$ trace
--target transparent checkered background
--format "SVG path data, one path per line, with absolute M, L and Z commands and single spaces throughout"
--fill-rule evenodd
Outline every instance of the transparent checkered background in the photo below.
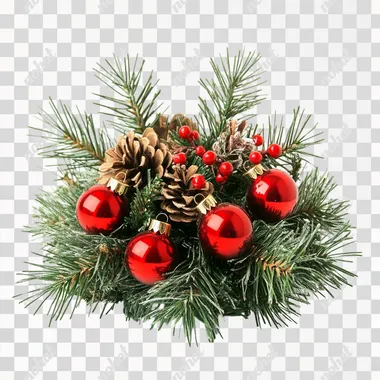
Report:
M 380 230 L 380 2 L 367 0 L 286 0 L 211 0 L 147 1 L 107 0 L 67 1 L 45 0 L 1 1 L 0 12 L 0 283 L 0 378 L 5 380 L 18 379 L 193 379 L 346 379 L 380 379 L 380 260 L 379 256 Z M 96 113 L 99 109 L 92 104 L 100 87 L 91 70 L 97 62 L 113 55 L 138 54 L 147 58 L 147 68 L 155 71 L 160 79 L 161 99 L 170 107 L 168 112 L 197 113 L 198 79 L 211 74 L 208 59 L 224 52 L 227 46 L 233 55 L 241 48 L 260 51 L 263 56 L 264 90 L 269 97 L 258 109 L 260 122 L 273 113 L 288 115 L 299 105 L 314 117 L 328 142 L 316 150 L 327 158 L 316 163 L 319 167 L 332 173 L 339 184 L 335 195 L 351 201 L 351 220 L 357 227 L 355 249 L 365 252 L 363 256 L 347 267 L 359 275 L 352 287 L 336 293 L 336 300 L 312 300 L 310 305 L 302 307 L 298 323 L 284 329 L 256 328 L 254 319 L 229 318 L 222 322 L 222 337 L 211 345 L 200 328 L 200 347 L 188 347 L 183 335 L 173 337 L 170 327 L 158 332 L 133 322 L 125 322 L 120 308 L 99 321 L 98 314 L 87 318 L 85 307 L 80 308 L 72 320 L 66 318 L 48 328 L 48 318 L 41 312 L 33 316 L 33 307 L 25 308 L 11 297 L 27 288 L 15 284 L 16 274 L 27 267 L 23 262 L 33 258 L 31 251 L 39 251 L 39 241 L 33 241 L 22 230 L 31 220 L 33 200 L 42 188 L 50 189 L 56 174 L 33 153 L 42 141 L 28 136 L 27 125 L 41 125 L 35 117 L 40 107 L 47 107 L 48 96 Z M 41 62 L 43 66 L 40 72 L 32 73 Z

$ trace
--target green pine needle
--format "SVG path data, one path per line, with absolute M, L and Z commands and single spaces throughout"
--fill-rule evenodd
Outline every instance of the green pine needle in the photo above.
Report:
M 124 134 L 129 128 L 141 133 L 148 127 L 154 125 L 159 118 L 158 111 L 161 105 L 156 105 L 156 101 L 161 91 L 154 92 L 158 82 L 152 83 L 153 75 L 152 72 L 144 84 L 142 84 L 142 80 L 145 61 L 143 60 L 140 64 L 138 57 L 133 60 L 128 56 L 122 60 L 115 55 L 113 63 L 106 59 L 106 66 L 99 65 L 99 69 L 94 69 L 96 73 L 96 77 L 101 81 L 116 94 L 112 96 L 99 94 L 97 95 L 107 103 L 95 103 L 105 108 L 104 114 L 118 120 L 116 121 L 110 120 L 115 128 Z
M 220 57 L 220 66 L 212 58 L 210 62 L 215 75 L 215 79 L 200 80 L 199 83 L 205 90 L 211 101 L 209 101 L 201 97 L 199 99 L 200 115 L 198 119 L 203 135 L 208 137 L 205 143 L 206 148 L 210 148 L 212 144 L 226 128 L 228 121 L 234 118 L 240 119 L 246 111 L 250 111 L 261 102 L 264 98 L 259 87 L 262 83 L 260 79 L 261 72 L 257 65 L 261 55 L 249 52 L 246 56 L 244 51 L 239 53 L 235 58 L 231 58 L 227 49 L 227 54 L 226 58 Z M 255 114 L 244 115 L 245 120 L 255 116 Z M 214 106 L 215 114 L 211 108 L 211 104 Z
M 78 111 L 78 115 L 73 114 L 69 107 L 59 101 L 60 109 L 56 106 L 50 97 L 50 104 L 53 114 L 51 115 L 44 111 L 40 114 L 42 121 L 46 123 L 49 128 L 43 128 L 29 127 L 32 129 L 41 132 L 48 143 L 39 149 L 39 153 L 42 157 L 60 159 L 58 165 L 64 168 L 78 169 L 79 168 L 90 168 L 97 167 L 103 162 L 106 150 L 114 145 L 105 128 L 96 129 L 92 115 L 86 113 L 82 114 Z

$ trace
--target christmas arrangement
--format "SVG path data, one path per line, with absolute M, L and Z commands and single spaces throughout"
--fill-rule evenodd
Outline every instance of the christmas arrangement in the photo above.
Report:
M 96 128 L 93 115 L 73 113 L 66 105 L 51 102 L 52 114 L 42 113 L 43 120 L 50 129 L 41 128 L 47 143 L 39 150 L 43 157 L 55 159 L 60 170 L 60 186 L 37 197 L 36 223 L 27 230 L 35 236 L 44 237 L 40 263 L 31 263 L 22 280 L 37 285 L 22 299 L 26 306 L 40 300 L 37 311 L 48 301 L 51 320 L 58 320 L 69 312 L 73 313 L 83 299 L 90 313 L 101 305 L 101 315 L 112 310 L 117 303 L 122 303 L 126 319 L 149 321 L 159 329 L 165 324 L 182 326 L 190 344 L 199 321 L 204 325 L 209 340 L 213 341 L 219 332 L 220 316 L 253 316 L 258 326 L 265 323 L 279 327 L 293 321 L 301 304 L 307 303 L 310 296 L 324 296 L 348 283 L 347 277 L 353 276 L 342 264 L 357 253 L 345 249 L 351 241 L 351 226 L 346 219 L 348 202 L 330 197 L 335 185 L 329 174 L 322 174 L 308 163 L 311 156 L 310 147 L 322 141 L 314 126 L 309 126 L 310 117 L 296 109 L 289 127 L 271 117 L 263 127 L 253 123 L 253 109 L 264 99 L 260 90 L 259 54 L 242 54 L 211 61 L 215 79 L 199 80 L 205 95 L 199 98 L 199 115 L 193 118 L 180 114 L 165 116 L 157 102 L 159 95 L 152 75 L 143 83 L 143 63 L 138 59 L 115 59 L 96 69 L 96 75 L 111 91 L 100 95 L 103 113 L 111 118 L 103 127 Z

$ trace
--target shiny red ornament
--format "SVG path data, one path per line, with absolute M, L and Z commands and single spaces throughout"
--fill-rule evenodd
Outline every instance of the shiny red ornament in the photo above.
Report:
M 198 209 L 204 214 L 199 225 L 199 239 L 204 251 L 220 259 L 226 260 L 238 257 L 242 253 L 246 250 L 252 240 L 253 233 L 252 223 L 247 213 L 241 208 L 235 205 L 227 203 L 216 205 L 215 199 L 210 195 L 198 205 Z
M 271 169 L 266 171 L 255 179 L 248 190 L 246 198 L 247 202 L 247 206 L 249 210 L 255 218 L 263 220 L 267 222 L 275 222 L 283 219 L 289 215 L 293 211 L 298 199 L 298 191 L 296 183 L 289 174 L 281 170 L 275 169 Z
M 263 138 L 262 136 L 257 134 L 252 137 L 253 141 L 253 142 L 256 146 L 260 146 L 263 145 Z
M 272 144 L 268 147 L 267 152 L 267 153 L 270 157 L 275 158 L 275 159 L 280 157 L 282 153 L 282 149 L 280 145 L 276 144 Z
M 206 149 L 202 146 L 198 146 L 197 148 L 196 146 L 195 152 L 197 156 L 202 157 L 203 157 L 203 156 L 206 151 Z
M 205 152 L 202 158 L 204 164 L 211 166 L 215 164 L 216 163 L 217 157 L 216 153 L 212 151 L 209 151 Z
M 173 268 L 177 258 L 177 251 L 174 242 L 169 238 L 170 224 L 159 221 L 155 219 L 151 223 L 149 231 L 143 232 L 135 236 L 129 243 L 126 249 L 125 256 L 125 263 L 134 277 L 143 284 L 152 285 L 164 279 L 166 274 Z
M 255 151 L 250 153 L 249 158 L 250 162 L 251 162 L 255 165 L 257 165 L 261 163 L 262 159 L 263 158 L 261 153 L 257 151 Z
M 229 177 L 233 172 L 233 165 L 229 162 L 224 162 L 220 164 L 219 169 L 220 174 L 225 177 Z
M 85 231 L 91 234 L 108 234 L 122 225 L 124 217 L 127 215 L 128 209 L 127 203 L 125 199 L 106 186 L 102 185 L 95 185 L 90 188 L 81 195 L 77 203 L 76 209 L 76 213 L 79 223 Z
M 175 164 L 179 164 L 182 165 L 186 163 L 187 159 L 186 154 L 182 152 L 177 154 L 173 156 L 173 161 Z
M 192 135 L 192 131 L 190 127 L 186 125 L 180 127 L 178 131 L 178 135 L 183 139 L 189 139 Z
M 195 189 L 203 189 L 205 187 L 206 183 L 205 177 L 202 175 L 196 175 L 198 176 L 194 176 L 191 181 L 192 181 L 192 184 Z

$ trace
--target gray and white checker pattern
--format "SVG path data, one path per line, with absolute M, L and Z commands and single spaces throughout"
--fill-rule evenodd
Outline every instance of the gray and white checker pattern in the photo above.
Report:
M 122 0 L 17 0 L 1 2 L 0 9 L 0 272 L 0 379 L 24 379 L 184 379 L 337 379 L 380 379 L 380 128 L 380 0 L 286 0 L 207 0 L 146 0 L 142 1 Z M 158 332 L 133 322 L 125 322 L 120 308 L 99 321 L 98 314 L 87 318 L 85 307 L 80 308 L 72 320 L 66 318 L 48 328 L 47 308 L 33 316 L 34 306 L 24 309 L 12 296 L 25 290 L 27 286 L 15 285 L 16 273 L 26 268 L 24 261 L 36 260 L 30 252 L 39 250 L 40 244 L 21 231 L 31 220 L 33 200 L 40 191 L 54 186 L 55 173 L 34 154 L 43 140 L 27 136 L 27 125 L 40 126 L 35 117 L 41 107 L 47 108 L 48 96 L 96 113 L 99 109 L 92 104 L 100 87 L 91 70 L 97 62 L 113 55 L 138 54 L 147 58 L 147 69 L 156 71 L 162 93 L 161 99 L 170 106 L 169 112 L 197 113 L 198 79 L 211 74 L 208 58 L 224 54 L 227 46 L 233 54 L 242 48 L 261 51 L 267 99 L 258 109 L 260 123 L 276 111 L 289 117 L 298 104 L 315 118 L 328 141 L 316 150 L 327 158 L 317 162 L 319 167 L 334 174 L 338 184 L 336 195 L 351 201 L 351 220 L 356 226 L 357 249 L 365 254 L 348 267 L 359 275 L 352 288 L 346 287 L 332 300 L 312 300 L 309 306 L 302 306 L 299 323 L 278 330 L 267 327 L 257 330 L 253 319 L 228 318 L 222 324 L 223 338 L 210 345 L 200 328 L 200 347 L 188 347 L 183 336 L 173 336 L 170 327 Z

